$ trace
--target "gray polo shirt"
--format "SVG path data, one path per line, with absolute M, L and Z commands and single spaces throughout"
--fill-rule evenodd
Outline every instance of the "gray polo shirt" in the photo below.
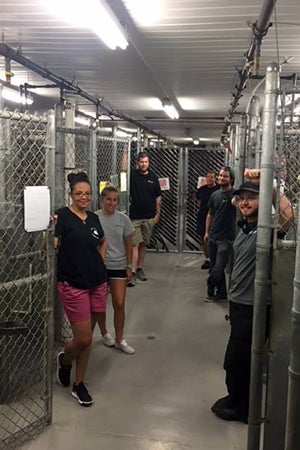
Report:
M 134 229 L 128 216 L 116 210 L 113 215 L 105 215 L 101 209 L 95 212 L 99 217 L 107 242 L 107 250 L 104 262 L 107 269 L 114 270 L 119 270 L 126 269 L 127 264 L 124 238 L 133 233 Z
M 254 305 L 254 285 L 256 261 L 256 252 L 257 228 L 255 228 L 246 235 L 241 229 L 233 244 L 234 256 L 234 263 L 231 278 L 228 296 L 230 301 L 241 304 L 250 305 Z

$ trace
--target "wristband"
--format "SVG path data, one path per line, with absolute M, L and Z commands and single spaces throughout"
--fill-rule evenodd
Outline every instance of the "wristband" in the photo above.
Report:
M 133 264 L 127 264 L 127 269 L 133 270 L 132 269 L 134 268 Z

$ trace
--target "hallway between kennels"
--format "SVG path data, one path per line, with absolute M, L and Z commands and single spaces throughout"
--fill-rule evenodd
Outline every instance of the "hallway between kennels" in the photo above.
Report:
M 139 283 L 127 291 L 127 310 L 125 335 L 136 350 L 135 355 L 127 355 L 114 348 L 106 348 L 101 342 L 99 331 L 95 330 L 92 352 L 86 380 L 95 400 L 91 408 L 82 408 L 70 394 L 70 388 L 61 388 L 54 379 L 53 423 L 34 440 L 21 448 L 28 450 L 92 450 L 96 448 L 107 450 L 245 450 L 247 426 L 238 422 L 225 422 L 215 417 L 210 408 L 214 401 L 226 393 L 224 382 L 223 359 L 229 333 L 229 325 L 226 321 L 227 304 L 204 303 L 207 272 L 200 269 L 202 257 L 198 254 L 148 253 L 146 268 L 148 281 Z M 112 308 L 109 299 L 107 320 L 109 331 L 113 333 L 112 320 Z

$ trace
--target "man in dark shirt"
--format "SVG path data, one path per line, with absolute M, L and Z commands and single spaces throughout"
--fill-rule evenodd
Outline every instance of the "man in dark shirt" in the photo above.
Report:
M 231 203 L 236 191 L 231 187 L 234 183 L 234 174 L 231 168 L 227 166 L 222 168 L 219 173 L 218 182 L 220 189 L 212 194 L 208 204 L 209 210 L 206 220 L 206 230 L 204 238 L 208 245 L 211 264 L 210 273 L 207 282 L 207 296 L 204 301 L 219 301 L 227 299 L 227 292 L 225 274 L 225 269 L 232 251 L 232 245 L 235 235 L 236 207 Z
M 197 189 L 196 194 L 196 204 L 198 208 L 197 217 L 197 232 L 200 237 L 200 242 L 206 259 L 204 263 L 202 264 L 201 269 L 209 269 L 210 267 L 209 253 L 207 244 L 204 239 L 205 231 L 206 218 L 208 211 L 208 203 L 212 193 L 216 191 L 219 187 L 216 183 L 215 177 L 215 173 L 210 169 L 206 174 L 206 184 Z
M 136 278 L 142 281 L 146 281 L 147 279 L 144 273 L 143 268 L 145 258 L 146 248 L 150 241 L 154 225 L 158 223 L 160 217 L 161 199 L 161 191 L 158 178 L 153 171 L 149 170 L 149 155 L 144 151 L 137 155 L 137 168 L 130 173 L 130 211 L 129 215 L 135 230 L 133 234 L 133 276 L 127 285 L 131 287 L 136 284 Z

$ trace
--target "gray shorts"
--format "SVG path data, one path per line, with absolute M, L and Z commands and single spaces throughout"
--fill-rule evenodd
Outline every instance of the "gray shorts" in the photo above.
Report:
M 146 219 L 132 220 L 132 224 L 134 227 L 134 232 L 132 236 L 132 241 L 134 246 L 136 246 L 140 244 L 140 243 L 144 243 L 146 246 L 149 245 L 151 237 L 153 232 L 154 224 L 154 218 L 149 218 L 151 219 Z

